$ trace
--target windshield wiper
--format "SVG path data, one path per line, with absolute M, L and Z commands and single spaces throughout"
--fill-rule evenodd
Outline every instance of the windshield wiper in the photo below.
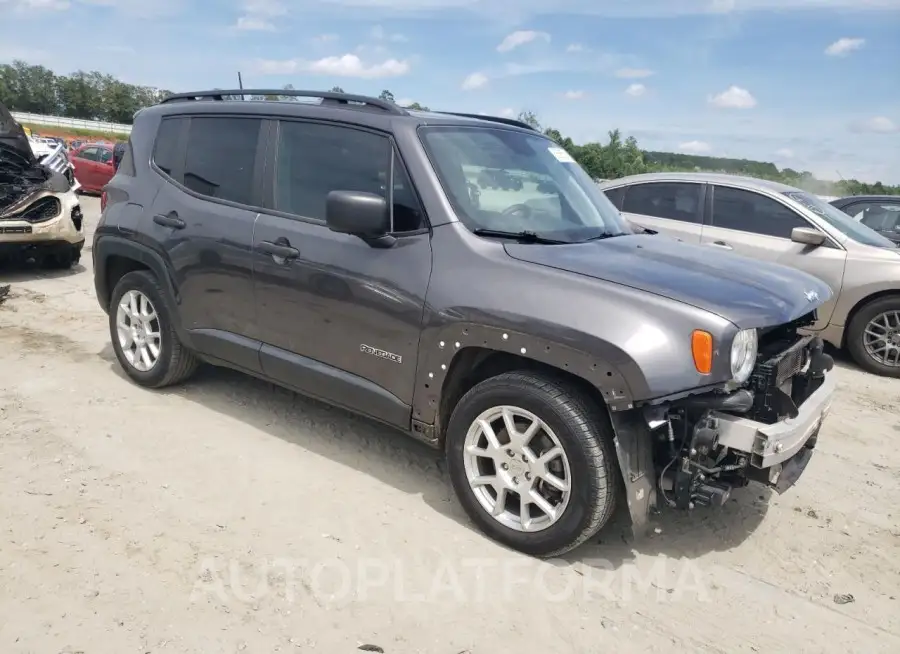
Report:
M 622 233 L 602 232 L 595 235 L 577 242 L 584 243 L 594 241 L 602 240 L 615 237 L 625 235 Z
M 551 244 L 566 244 L 570 242 L 547 238 L 542 236 L 535 232 L 526 230 L 517 232 L 482 228 L 473 229 L 474 234 L 482 236 L 512 239 L 528 243 Z

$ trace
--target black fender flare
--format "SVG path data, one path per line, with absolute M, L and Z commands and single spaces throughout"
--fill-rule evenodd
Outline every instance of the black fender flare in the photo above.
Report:
M 174 321 L 176 331 L 183 340 L 189 340 L 181 325 L 179 308 L 181 301 L 173 276 L 171 268 L 162 255 L 145 245 L 137 242 L 112 235 L 100 235 L 93 245 L 94 273 L 95 289 L 98 301 L 105 312 L 108 312 L 110 299 L 113 289 L 107 284 L 109 259 L 114 256 L 131 260 L 150 270 L 159 281 Z

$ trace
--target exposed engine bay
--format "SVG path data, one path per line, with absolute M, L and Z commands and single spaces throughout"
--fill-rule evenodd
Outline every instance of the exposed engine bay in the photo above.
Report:
M 664 407 L 653 407 L 647 416 L 652 432 L 654 466 L 657 472 L 658 499 L 673 508 L 692 509 L 698 506 L 717 506 L 726 503 L 733 489 L 755 481 L 781 492 L 792 486 L 804 469 L 815 446 L 822 420 L 830 405 L 830 393 L 824 387 L 827 372 L 833 368 L 833 359 L 823 351 L 824 343 L 818 336 L 802 335 L 797 330 L 815 323 L 814 313 L 791 323 L 760 331 L 756 364 L 749 380 L 739 388 L 683 398 Z
M 68 267 L 78 261 L 84 241 L 81 207 L 75 192 L 78 187 L 63 146 L 59 145 L 38 159 L 24 130 L 14 119 L 6 107 L 0 104 L 0 259 L 21 257 L 27 260 L 49 259 L 62 267 Z

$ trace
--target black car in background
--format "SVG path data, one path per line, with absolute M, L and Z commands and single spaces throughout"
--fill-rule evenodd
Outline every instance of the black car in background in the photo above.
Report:
M 858 221 L 873 229 L 883 236 L 900 245 L 900 196 L 884 195 L 862 195 L 844 197 L 831 201 L 832 205 L 846 213 Z

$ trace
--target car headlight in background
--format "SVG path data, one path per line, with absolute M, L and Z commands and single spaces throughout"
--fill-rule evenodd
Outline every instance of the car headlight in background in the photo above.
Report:
M 758 338 L 756 329 L 746 329 L 738 332 L 734 338 L 731 349 L 731 371 L 734 381 L 741 384 L 748 380 L 753 370 L 756 360 L 758 349 Z

